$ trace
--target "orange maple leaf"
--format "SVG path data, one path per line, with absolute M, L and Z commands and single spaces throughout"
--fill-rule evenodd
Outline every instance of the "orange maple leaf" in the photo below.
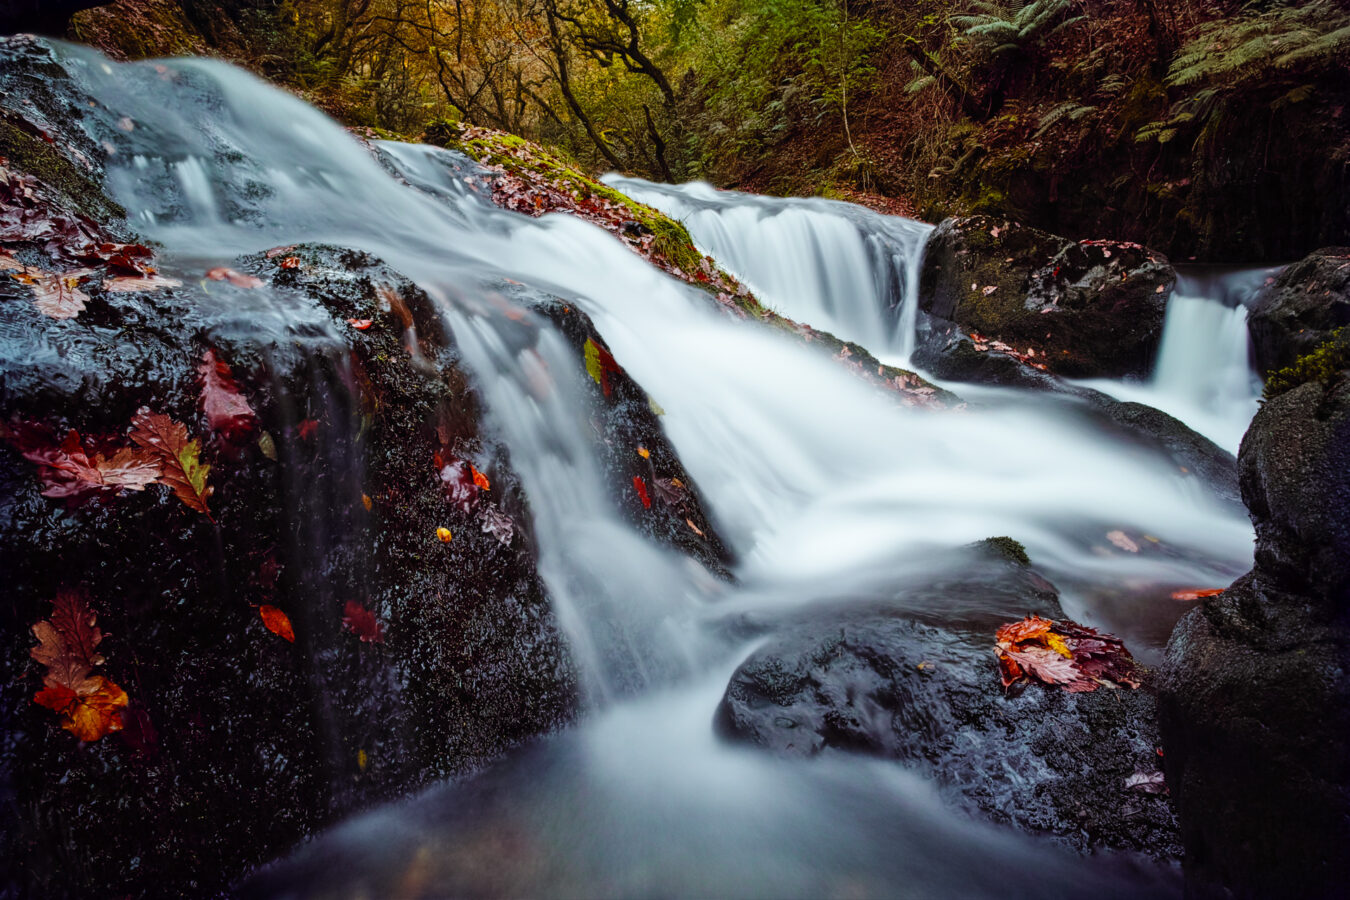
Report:
M 480 489 L 486 491 L 490 490 L 490 483 L 487 477 L 477 469 L 470 463 L 469 465 L 472 476 L 473 483 Z
M 58 593 L 54 601 L 52 619 L 39 621 L 31 627 L 40 644 L 30 650 L 30 656 L 47 668 L 43 689 L 34 696 L 34 702 L 61 715 L 63 727 L 82 741 L 92 741 L 123 728 L 122 711 L 130 702 L 124 690 L 103 676 L 92 674 L 93 668 L 104 663 L 104 657 L 96 651 L 103 634 L 95 624 L 96 618 L 79 592 L 66 590 Z

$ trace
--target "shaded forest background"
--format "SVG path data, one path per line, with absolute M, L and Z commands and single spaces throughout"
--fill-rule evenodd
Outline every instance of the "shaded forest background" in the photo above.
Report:
M 224 55 L 299 93 L 347 124 L 415 138 L 436 122 L 455 121 L 512 132 L 544 143 L 590 170 L 614 169 L 661 180 L 706 179 L 716 185 L 771 193 L 833 196 L 932 219 L 964 211 L 1003 215 L 1070 236 L 1132 238 L 1185 261 L 1286 261 L 1324 244 L 1350 243 L 1350 9 L 1335 1 L 1239 3 L 1234 0 L 429 0 L 124 0 L 75 15 L 68 35 L 128 59 L 187 52 Z

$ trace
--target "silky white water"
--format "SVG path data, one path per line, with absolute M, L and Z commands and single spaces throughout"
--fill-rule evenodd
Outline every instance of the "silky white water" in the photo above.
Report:
M 295 99 L 219 62 L 171 61 L 164 76 L 148 65 L 110 65 L 91 51 L 64 48 L 94 96 L 134 124 L 110 161 L 110 182 L 138 228 L 165 246 L 166 269 L 190 278 L 241 253 L 302 241 L 334 242 L 371 251 L 419 283 L 440 305 L 529 496 L 541 572 L 584 675 L 589 711 L 572 731 L 463 789 L 465 809 L 395 809 L 343 829 L 343 854 L 393 866 L 413 843 L 445 857 L 486 817 L 510 814 L 548 863 L 524 891 L 582 895 L 599 883 L 622 895 L 810 895 L 818 889 L 865 895 L 1001 895 L 1006 882 L 1053 872 L 1063 895 L 1111 892 L 1107 870 L 1025 837 L 995 830 L 945 808 L 921 779 L 884 763 L 840 758 L 797 764 L 714 741 L 709 722 L 726 677 L 751 648 L 708 624 L 742 611 L 884 592 L 900 575 L 921 571 L 931 551 L 1001 534 L 1023 541 L 1036 568 L 1061 587 L 1068 614 L 1134 636 L 1180 613 L 1171 590 L 1224 585 L 1251 565 L 1249 521 L 1163 459 L 1121 444 L 1050 407 L 1024 402 L 978 411 L 936 413 L 905 410 L 828 359 L 786 337 L 722 315 L 708 296 L 655 270 L 609 234 L 567 216 L 532 219 L 496 210 L 460 188 L 453 156 L 435 148 L 382 145 L 396 179 L 337 125 Z M 589 313 L 617 360 L 665 410 L 664 427 L 740 561 L 730 586 L 622 521 L 587 449 L 583 371 L 555 336 L 523 342 L 519 330 L 547 324 L 501 313 L 513 302 L 493 289 L 505 278 L 558 295 Z M 764 219 L 764 200 L 731 196 L 717 200 L 734 259 L 723 260 L 787 314 L 892 353 L 908 347 L 903 311 L 914 307 L 915 257 L 867 252 L 867 216 L 844 217 L 858 240 L 819 222 L 818 203 L 779 201 L 783 228 L 816 235 L 814 256 L 783 262 L 780 244 L 735 242 Z M 883 222 L 886 246 L 918 246 L 927 225 Z M 1166 553 L 1127 552 L 1106 537 L 1119 529 L 1154 540 Z M 788 281 L 773 281 L 773 259 L 795 266 Z M 1103 605 L 1126 587 L 1130 605 Z M 877 285 L 898 283 L 905 296 L 891 297 Z M 1119 893 L 1142 891 L 1138 882 L 1122 881 Z M 1138 655 L 1159 651 L 1144 638 Z
M 1262 268 L 1225 271 L 1182 271 L 1168 302 L 1161 344 L 1151 380 L 1142 384 L 1089 379 L 1085 384 L 1123 399 L 1145 403 L 1175 416 L 1226 450 L 1236 453 L 1247 426 L 1258 407 L 1263 383 L 1252 367 L 1250 335 L 1246 323 L 1248 306 L 1255 291 L 1279 270 Z

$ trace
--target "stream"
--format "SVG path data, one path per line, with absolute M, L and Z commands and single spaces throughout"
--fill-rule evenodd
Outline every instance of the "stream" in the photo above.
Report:
M 1162 457 L 1123 445 L 1052 402 L 1005 389 L 980 388 L 981 404 L 956 414 L 904 409 L 830 360 L 779 334 L 722 315 L 706 294 L 666 276 L 601 229 L 562 215 L 533 219 L 500 210 L 463 187 L 462 158 L 437 148 L 380 142 L 377 157 L 311 106 L 223 63 L 193 59 L 119 66 L 82 47 L 60 47 L 91 95 L 134 124 L 109 162 L 111 187 L 134 227 L 164 246 L 164 271 L 186 279 L 241 254 L 309 240 L 358 247 L 380 257 L 418 283 L 438 303 L 528 493 L 543 576 L 583 678 L 585 712 L 575 728 L 527 747 L 478 776 L 351 819 L 254 879 L 245 892 L 255 896 L 962 896 L 1179 896 L 1180 872 L 1119 854 L 1082 857 L 1053 843 L 997 827 L 951 806 L 932 782 L 894 763 L 840 754 L 793 762 L 716 739 L 710 721 L 731 673 L 759 641 L 733 627 L 741 617 L 877 595 L 923 569 L 935 553 L 998 534 L 1017 538 L 1074 619 L 1120 633 L 1143 662 L 1156 664 L 1171 625 L 1187 606 L 1170 598 L 1175 589 L 1223 586 L 1252 566 L 1252 528 L 1244 512 L 1218 500 Z M 769 307 L 902 363 L 914 348 L 917 274 L 928 225 L 830 201 L 777 199 L 611 178 L 611 185 L 686 221 L 699 247 L 749 284 Z M 583 378 L 560 337 L 525 306 L 502 316 L 504 279 L 565 299 L 589 314 L 616 358 L 665 412 L 662 423 L 737 560 L 732 584 L 640 534 L 619 516 L 589 450 Z M 1095 388 L 1166 409 L 1232 452 L 1260 395 L 1248 363 L 1240 295 L 1264 273 L 1186 275 L 1173 296 L 1155 377 L 1150 383 L 1093 383 Z M 1115 530 L 1146 536 L 1167 552 L 1123 552 L 1107 538 Z M 248 310 L 249 328 L 287 329 L 286 308 Z M 525 343 L 523 328 L 546 332 Z

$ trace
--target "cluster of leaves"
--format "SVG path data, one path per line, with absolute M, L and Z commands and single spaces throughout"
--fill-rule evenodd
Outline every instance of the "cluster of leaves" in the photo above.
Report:
M 77 316 L 90 300 L 83 287 L 94 282 L 111 291 L 151 290 L 178 285 L 176 281 L 158 275 L 151 264 L 152 251 L 143 245 L 120 243 L 110 239 L 99 225 L 87 217 L 65 214 L 51 196 L 45 185 L 33 176 L 9 170 L 0 159 L 0 244 L 38 247 L 53 261 L 54 269 L 22 264 L 7 252 L 0 252 L 0 270 L 12 279 L 31 288 L 36 309 L 54 319 L 65 319 Z
M 491 491 L 490 479 L 468 460 L 458 457 L 448 447 L 435 451 L 433 461 L 448 502 L 466 516 L 477 516 L 481 532 L 493 536 L 502 546 L 510 546 L 515 536 L 515 524 L 501 509 L 482 495 Z M 446 533 L 441 539 L 448 542 L 449 529 L 440 529 Z
M 1070 692 L 1095 691 L 1099 685 L 1139 687 L 1133 658 L 1119 639 L 1073 622 L 1049 620 L 1033 615 L 1017 622 L 1004 625 L 996 632 L 996 650 L 1004 690 L 1033 681 L 1061 687 Z
M 53 611 L 50 619 L 39 621 L 31 627 L 39 644 L 30 651 L 31 657 L 46 668 L 42 689 L 33 698 L 34 702 L 60 715 L 63 727 L 82 741 L 93 741 L 123 728 L 122 710 L 127 707 L 129 699 L 125 691 L 104 676 L 93 674 L 94 669 L 104 664 L 106 659 L 97 651 L 103 635 L 83 595 L 75 590 L 61 590 L 53 601 Z

